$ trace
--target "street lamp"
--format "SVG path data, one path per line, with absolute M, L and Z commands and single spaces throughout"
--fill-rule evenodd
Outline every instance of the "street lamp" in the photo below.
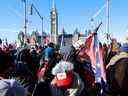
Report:
M 43 39 L 43 18 L 40 14 L 36 7 L 35 8 L 34 4 L 31 4 L 30 9 L 30 15 L 33 15 L 33 8 L 37 14 L 40 18 L 42 23 L 42 41 Z

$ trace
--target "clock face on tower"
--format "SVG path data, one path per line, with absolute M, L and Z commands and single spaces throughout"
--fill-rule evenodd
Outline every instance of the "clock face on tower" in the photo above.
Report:
M 56 15 L 56 12 L 53 11 L 52 14 L 55 15 Z

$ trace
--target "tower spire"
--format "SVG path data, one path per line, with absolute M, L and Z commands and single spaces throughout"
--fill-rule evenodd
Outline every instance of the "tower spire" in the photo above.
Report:
M 55 9 L 55 0 L 52 0 L 52 9 Z
M 55 0 L 52 0 L 52 4 L 51 15 L 51 42 L 55 43 L 56 44 L 57 44 L 57 40 L 59 39 L 57 39 L 58 33 L 58 16 L 55 4 Z

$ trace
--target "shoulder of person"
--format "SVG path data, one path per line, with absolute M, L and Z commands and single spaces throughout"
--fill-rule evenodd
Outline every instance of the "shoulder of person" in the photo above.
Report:
M 26 90 L 20 83 L 21 82 L 16 81 L 18 80 L 11 79 L 11 87 L 15 92 L 16 96 L 26 96 L 27 91 Z
M 113 57 L 111 58 L 113 59 L 111 59 L 109 64 L 112 65 L 113 65 L 119 60 L 122 58 L 128 58 L 128 53 L 124 52 L 120 52 L 120 53 L 116 55 Z
M 0 85 L 0 90 L 3 90 L 5 92 L 6 90 L 6 94 L 16 94 L 13 96 L 17 95 L 15 96 L 26 96 L 26 90 L 25 89 L 17 80 L 13 79 L 2 79 L 1 81 L 0 79 L 0 83 L 1 87 Z

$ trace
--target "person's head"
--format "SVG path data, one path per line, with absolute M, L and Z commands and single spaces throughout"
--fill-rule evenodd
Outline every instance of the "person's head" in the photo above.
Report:
M 128 89 L 127 91 L 128 87 L 128 69 L 127 71 L 128 67 L 128 58 L 126 57 L 124 58 L 122 58 L 118 60 L 112 65 L 108 66 L 107 70 L 106 68 L 106 73 L 108 84 L 108 86 L 111 86 L 110 91 L 114 91 L 118 93 L 122 92 L 125 93 L 125 92 L 128 93 Z M 122 94 L 121 96 L 123 96 Z
M 52 59 L 54 52 L 54 48 L 50 47 L 46 47 L 48 48 L 45 48 L 44 53 L 44 59 L 50 61 L 48 60 Z
M 10 61 L 10 57 L 9 54 L 6 53 L 2 51 L 0 51 L 0 74 L 2 74 L 6 72 L 9 68 L 11 64 L 9 64 L 11 60 Z
M 48 47 L 50 47 L 54 48 L 55 44 L 51 42 L 48 44 Z
M 60 48 L 60 53 L 62 57 L 63 61 L 64 60 L 70 61 L 74 55 L 75 53 L 75 48 L 73 46 L 69 45 L 65 46 L 64 46 Z
M 55 65 L 55 66 L 52 70 L 52 74 L 55 75 L 59 74 L 57 73 L 62 73 L 67 72 L 65 73 L 70 72 L 72 72 L 74 68 L 74 67 L 73 63 L 65 61 L 61 60 L 63 61 L 61 61 Z
M 105 43 L 104 42 L 103 47 L 107 47 L 107 44 Z
M 10 45 L 8 46 L 10 50 L 13 49 L 13 45 L 12 44 L 8 44 Z

